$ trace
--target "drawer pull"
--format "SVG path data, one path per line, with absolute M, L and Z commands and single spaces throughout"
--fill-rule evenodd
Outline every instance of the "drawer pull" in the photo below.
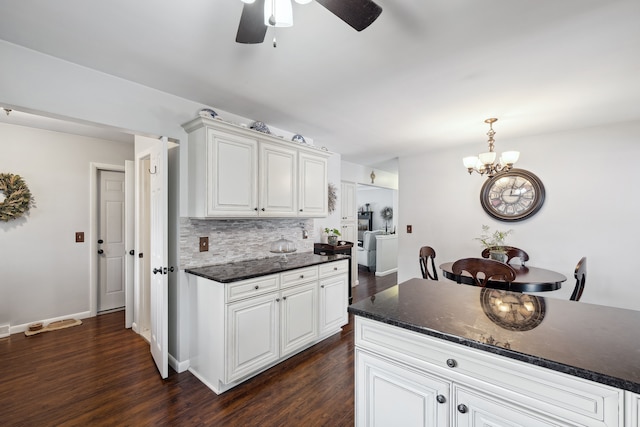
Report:
M 301 274 L 300 277 L 300 279 L 303 279 L 304 277 L 305 276 Z
M 446 363 L 448 367 L 453 368 L 454 368 L 458 365 L 457 364 L 456 360 L 452 359 L 447 359 Z
M 438 395 L 437 395 L 436 399 L 438 403 L 442 404 L 446 402 L 446 397 L 444 395 L 440 394 Z
M 457 407 L 457 410 L 461 413 L 465 414 L 468 410 L 467 406 L 463 404 L 459 404 Z
M 254 289 L 257 290 L 259 289 L 259 285 L 255 285 Z

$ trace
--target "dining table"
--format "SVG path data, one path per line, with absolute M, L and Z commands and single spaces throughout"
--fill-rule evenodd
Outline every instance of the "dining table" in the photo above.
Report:
M 518 292 L 539 292 L 554 291 L 560 289 L 563 282 L 567 280 L 566 276 L 558 272 L 533 266 L 513 264 L 508 264 L 516 271 L 516 278 L 512 282 L 496 279 L 490 279 L 486 286 L 492 288 Z M 446 278 L 456 282 L 471 285 L 476 285 L 474 279 L 468 272 L 464 271 L 460 275 L 453 273 L 452 267 L 455 262 L 447 262 L 439 266 Z

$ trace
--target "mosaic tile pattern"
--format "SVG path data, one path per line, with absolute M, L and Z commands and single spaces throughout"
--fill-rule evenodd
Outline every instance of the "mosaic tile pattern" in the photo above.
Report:
M 278 256 L 269 252 L 271 243 L 283 237 L 294 242 L 298 253 L 305 252 L 313 252 L 314 238 L 314 220 L 305 218 L 277 219 L 255 219 L 209 220 L 195 219 L 183 217 L 180 221 L 180 269 L 193 268 L 219 264 Z M 199 237 L 209 237 L 209 252 L 199 252 Z M 303 229 L 308 231 L 308 239 L 302 239 Z

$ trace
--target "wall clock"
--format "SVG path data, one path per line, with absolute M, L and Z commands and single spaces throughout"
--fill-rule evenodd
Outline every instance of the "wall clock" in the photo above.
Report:
M 545 189 L 539 178 L 531 172 L 521 169 L 512 169 L 507 172 L 500 173 L 486 181 L 481 190 L 480 199 L 483 209 L 491 216 L 502 221 L 519 221 L 534 215 L 542 207 L 545 197 Z

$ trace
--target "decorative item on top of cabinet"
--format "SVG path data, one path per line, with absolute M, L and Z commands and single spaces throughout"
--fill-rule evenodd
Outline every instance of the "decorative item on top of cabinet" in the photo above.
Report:
M 189 135 L 188 154 L 189 192 L 188 213 L 191 218 L 250 218 L 323 217 L 327 216 L 327 160 L 331 153 L 305 144 L 299 144 L 218 120 L 203 118 L 196 118 L 182 125 Z

